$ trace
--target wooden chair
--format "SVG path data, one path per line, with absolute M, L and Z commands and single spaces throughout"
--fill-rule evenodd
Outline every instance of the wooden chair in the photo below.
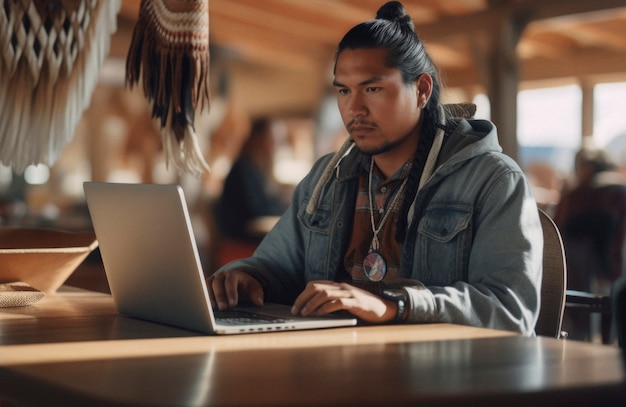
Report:
M 577 330 L 576 334 L 572 331 L 568 337 L 576 339 L 594 341 L 596 330 L 590 316 L 599 316 L 601 340 L 605 344 L 612 344 L 615 339 L 612 334 L 613 314 L 616 310 L 612 303 L 612 291 L 592 292 L 591 280 L 601 277 L 604 283 L 612 286 L 623 272 L 623 256 L 617 256 L 616 252 L 623 252 L 626 227 L 626 185 L 609 183 L 593 189 L 593 199 L 575 211 L 575 215 L 563 220 L 562 232 L 567 254 L 570 288 L 566 292 L 565 317 L 565 329 Z
M 616 280 L 612 286 L 611 293 L 611 303 L 613 311 L 612 318 L 612 333 L 611 337 L 612 341 L 616 336 L 619 347 L 626 349 L 626 276 L 622 276 Z M 626 352 L 623 352 L 623 353 L 626 358 Z
M 600 314 L 601 320 L 600 329 L 601 331 L 602 343 L 607 344 L 612 343 L 611 332 L 612 310 L 610 295 L 597 294 L 589 292 L 576 290 L 568 290 L 566 292 L 566 308 L 574 312 L 579 311 L 589 314 Z
M 537 335 L 559 338 L 564 338 L 567 334 L 561 331 L 566 297 L 566 278 L 567 274 L 564 248 L 560 233 L 557 227 L 550 217 L 543 211 L 539 208 L 539 215 L 543 232 L 544 242 L 543 265 L 543 274 L 541 292 L 541 299 L 539 317 L 535 327 L 535 331 Z
M 620 330 L 612 312 L 612 297 L 607 295 L 597 295 L 592 293 L 566 289 L 567 283 L 567 270 L 564 247 L 558 227 L 545 212 L 539 210 L 544 239 L 543 277 L 542 281 L 540 314 L 535 329 L 537 335 L 550 336 L 562 339 L 567 338 L 567 332 L 562 330 L 562 322 L 565 308 L 580 309 L 590 313 L 600 313 L 602 317 L 602 341 L 606 344 L 613 342 L 611 327 L 615 326 L 614 330 Z

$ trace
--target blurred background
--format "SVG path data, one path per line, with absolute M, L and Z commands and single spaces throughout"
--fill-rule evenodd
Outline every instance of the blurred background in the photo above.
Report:
M 21 175 L 0 167 L 1 220 L 3 225 L 32 225 L 76 229 L 90 228 L 81 185 L 86 180 L 126 182 L 180 183 L 184 188 L 194 220 L 194 229 L 206 263 L 213 267 L 211 248 L 217 234 L 212 211 L 222 192 L 223 184 L 247 137 L 253 120 L 265 116 L 281 122 L 282 135 L 276 138 L 273 177 L 287 191 L 303 177 L 317 157 L 333 150 L 347 137 L 339 116 L 331 83 L 334 50 L 342 35 L 355 24 L 373 18 L 383 0 L 210 0 L 209 11 L 211 64 L 211 110 L 196 119 L 196 127 L 207 162 L 213 170 L 199 178 L 183 174 L 164 162 L 159 134 L 150 117 L 149 104 L 139 90 L 124 87 L 125 60 L 141 0 L 123 0 L 117 21 L 118 26 L 96 90 L 70 144 L 52 166 L 31 166 Z M 618 175 L 626 165 L 626 119 L 623 111 L 626 98 L 626 6 L 622 0 L 573 1 L 569 0 L 407 0 L 402 2 L 416 24 L 416 30 L 440 68 L 446 88 L 444 99 L 447 103 L 472 102 L 478 106 L 476 117 L 492 119 L 497 125 L 504 151 L 518 161 L 531 180 L 541 207 L 552 213 L 574 173 L 574 155 L 584 144 L 606 149 L 617 165 Z

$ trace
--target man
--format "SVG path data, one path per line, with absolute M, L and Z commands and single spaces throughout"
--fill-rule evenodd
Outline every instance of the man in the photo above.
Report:
M 532 336 L 538 313 L 543 243 L 536 205 L 522 171 L 512 160 L 501 153 L 495 128 L 490 122 L 449 117 L 439 100 L 441 89 L 438 72 L 415 33 L 413 23 L 399 2 L 390 2 L 381 7 L 376 19 L 355 26 L 340 42 L 335 59 L 335 80 L 339 110 L 351 137 L 337 154 L 321 158 L 295 190 L 291 206 L 257 249 L 253 257 L 232 262 L 208 279 L 211 299 L 221 310 L 246 299 L 260 305 L 265 299 L 293 305 L 292 313 L 307 316 L 346 310 L 367 323 L 408 323 L 447 322 L 511 330 Z

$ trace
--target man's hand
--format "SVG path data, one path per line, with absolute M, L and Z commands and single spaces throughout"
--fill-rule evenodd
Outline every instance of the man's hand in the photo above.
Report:
M 313 281 L 308 283 L 304 290 L 295 301 L 292 310 L 292 314 L 305 316 L 312 315 L 324 315 L 340 310 L 344 310 L 367 322 L 378 323 L 389 322 L 393 320 L 397 312 L 397 303 L 377 296 L 365 290 L 360 289 L 348 284 L 329 281 Z
M 214 274 L 207 279 L 207 286 L 212 306 L 216 306 L 221 310 L 236 306 L 239 303 L 240 299 L 250 301 L 256 305 L 262 306 L 264 301 L 264 294 L 263 289 L 259 281 L 246 272 L 239 270 L 230 270 L 225 272 Z

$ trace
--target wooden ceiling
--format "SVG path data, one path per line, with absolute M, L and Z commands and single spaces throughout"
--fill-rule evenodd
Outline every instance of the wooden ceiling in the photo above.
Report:
M 626 2 L 622 0 L 404 0 L 403 4 L 415 23 L 419 34 L 442 71 L 447 87 L 458 88 L 471 92 L 479 91 L 483 86 L 481 78 L 481 61 L 484 56 L 484 44 L 498 42 L 506 22 L 515 22 L 511 27 L 520 29 L 521 35 L 512 52 L 513 60 L 518 61 L 521 84 L 543 81 L 571 80 L 597 82 L 626 81 Z M 258 86 L 263 87 L 263 82 L 283 82 L 291 86 L 295 83 L 310 82 L 316 84 L 303 90 L 320 96 L 328 79 L 328 73 L 335 46 L 347 30 L 358 23 L 373 18 L 383 0 L 210 0 L 209 7 L 212 58 L 228 60 L 228 66 L 246 77 L 246 88 L 253 86 L 255 73 L 260 73 Z M 132 21 L 137 17 L 140 0 L 122 0 L 121 20 Z M 285 103 L 293 106 L 294 101 L 285 95 Z M 268 88 L 264 98 L 268 98 L 272 88 Z

